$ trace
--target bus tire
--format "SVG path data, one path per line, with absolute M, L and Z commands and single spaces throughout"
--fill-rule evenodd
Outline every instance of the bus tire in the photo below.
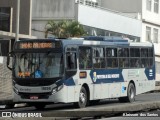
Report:
M 87 106 L 88 101 L 88 97 L 87 92 L 85 88 L 85 87 L 82 86 L 82 87 L 80 91 L 79 97 L 79 101 L 75 103 L 75 107 L 79 108 L 83 108 Z
M 127 94 L 127 102 L 134 102 L 135 101 L 135 97 L 136 93 L 134 84 L 132 83 L 130 83 L 128 87 Z
M 37 110 L 41 110 L 45 108 L 46 104 L 42 104 L 44 103 L 40 104 L 35 104 L 33 105 Z
M 131 103 L 135 101 L 135 97 L 136 93 L 134 84 L 133 83 L 129 83 L 127 91 L 127 97 L 122 97 L 118 98 L 120 102 L 130 102 Z

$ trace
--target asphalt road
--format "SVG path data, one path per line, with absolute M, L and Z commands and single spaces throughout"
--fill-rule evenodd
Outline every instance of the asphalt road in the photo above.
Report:
M 55 111 L 53 112 L 58 111 L 72 111 L 77 110 L 77 108 L 73 108 L 75 107 L 71 104 L 54 104 L 52 105 L 47 105 L 45 109 L 40 111 L 36 110 L 35 108 L 31 106 L 32 107 L 21 107 L 10 109 L 0 109 L 0 112 L 4 111 L 17 112 L 36 112 L 45 113 Z M 117 100 L 119 99 L 104 99 L 106 100 L 101 100 L 98 104 L 90 106 L 86 107 L 88 108 L 83 108 L 84 111 L 87 111 L 88 109 L 106 107 L 116 106 L 125 104 L 127 103 L 121 103 Z M 133 103 L 131 104 L 140 103 L 141 103 L 149 101 L 160 101 L 160 93 L 145 93 L 147 94 L 143 94 L 136 96 L 136 101 Z

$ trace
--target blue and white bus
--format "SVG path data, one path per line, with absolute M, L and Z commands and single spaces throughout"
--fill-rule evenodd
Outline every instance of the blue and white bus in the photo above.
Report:
M 103 36 L 101 37 L 84 37 L 80 39 L 75 38 L 61 39 L 41 39 L 27 40 L 17 41 L 14 46 L 13 51 L 9 55 L 7 64 L 8 68 L 12 70 L 13 78 L 14 102 L 19 103 L 25 102 L 34 105 L 37 109 L 41 109 L 45 107 L 45 105 L 52 103 L 75 103 L 76 106 L 82 108 L 88 105 L 88 103 L 92 103 L 97 102 L 102 99 L 109 98 L 118 98 L 122 102 L 133 102 L 136 95 L 150 91 L 155 89 L 155 66 L 154 47 L 152 43 L 141 43 L 131 42 L 125 39 L 118 37 L 109 37 Z M 9 62 L 12 55 L 12 67 L 9 66 Z

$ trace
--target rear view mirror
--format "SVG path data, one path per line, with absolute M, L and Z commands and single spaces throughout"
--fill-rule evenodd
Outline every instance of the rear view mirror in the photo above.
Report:
M 11 70 L 14 68 L 10 67 L 12 65 L 9 63 L 12 63 L 12 59 L 10 59 L 14 56 L 13 52 L 9 52 L 7 56 L 7 68 Z

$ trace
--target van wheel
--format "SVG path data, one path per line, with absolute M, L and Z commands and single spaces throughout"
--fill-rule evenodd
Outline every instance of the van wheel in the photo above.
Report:
M 79 101 L 75 103 L 75 106 L 79 108 L 83 108 L 86 107 L 86 106 L 88 102 L 88 98 L 86 89 L 82 86 L 81 90 L 80 91 L 79 97 Z
M 135 101 L 135 97 L 136 93 L 135 87 L 133 83 L 130 83 L 127 90 L 127 97 L 122 97 L 118 98 L 120 102 L 130 102 L 131 103 Z

